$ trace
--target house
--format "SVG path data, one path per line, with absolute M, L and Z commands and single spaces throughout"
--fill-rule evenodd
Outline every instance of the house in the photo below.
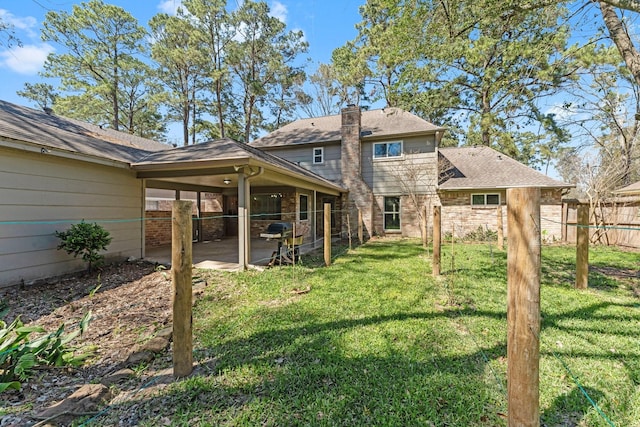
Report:
M 244 144 L 225 139 L 192 146 L 173 148 L 167 145 L 9 103 L 0 100 L 0 286 L 23 283 L 85 268 L 83 262 L 56 249 L 58 241 L 54 233 L 82 220 L 99 223 L 111 233 L 113 239 L 105 256 L 116 259 L 145 257 L 145 227 L 154 220 L 145 215 L 145 194 L 148 189 L 170 190 L 179 197 L 180 192 L 211 193 L 224 195 L 224 212 L 238 212 L 234 220 L 216 227 L 224 229 L 226 224 L 238 242 L 238 264 L 247 267 L 250 250 L 249 214 L 252 204 L 261 226 L 276 219 L 298 220 L 309 225 L 311 236 L 316 228 L 316 200 L 339 199 L 344 190 L 341 186 L 292 163 Z
M 299 120 L 289 124 L 251 143 L 255 147 L 297 163 L 315 173 L 341 184 L 350 191 L 343 195 L 339 210 L 352 219 L 360 212 L 369 235 L 399 235 L 413 237 L 421 236 L 420 221 L 426 206 L 427 218 L 431 218 L 430 207 L 442 205 L 442 230 L 463 236 L 481 227 L 495 230 L 497 226 L 497 205 L 506 209 L 506 188 L 511 187 L 542 187 L 541 216 L 550 220 L 543 225 L 543 234 L 550 238 L 560 238 L 561 199 L 563 189 L 572 186 L 550 178 L 488 147 L 439 148 L 439 143 L 445 130 L 401 109 L 389 108 L 361 112 L 358 106 L 348 106 L 338 115 Z
M 497 230 L 497 207 L 501 206 L 500 213 L 505 219 L 503 223 L 506 230 L 506 189 L 510 187 L 539 187 L 541 191 L 541 233 L 544 240 L 560 240 L 562 235 L 562 200 L 563 192 L 572 185 L 551 178 L 489 147 L 482 146 L 472 147 L 439 148 L 439 172 L 438 195 L 441 206 L 443 231 L 462 237 L 481 228 L 485 230 Z
M 321 176 L 340 184 L 349 190 L 333 209 L 342 212 L 343 233 L 347 224 L 347 214 L 352 224 L 358 217 L 358 212 L 362 215 L 365 231 L 368 236 L 396 234 L 407 236 L 420 236 L 419 221 L 414 221 L 424 200 L 435 197 L 437 184 L 437 147 L 445 129 L 436 126 L 408 112 L 394 108 L 381 109 L 361 112 L 359 107 L 350 105 L 337 115 L 298 120 L 283 127 L 251 143 L 255 147 L 296 163 Z
M 640 181 L 639 181 L 614 191 L 613 193 L 620 196 L 640 196 Z

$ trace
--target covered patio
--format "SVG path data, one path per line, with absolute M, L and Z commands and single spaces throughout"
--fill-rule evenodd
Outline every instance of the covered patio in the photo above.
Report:
M 193 243 L 193 263 L 196 268 L 201 268 L 228 271 L 237 271 L 242 269 L 238 259 L 238 238 L 225 238 L 214 241 L 197 242 Z M 278 246 L 277 240 L 257 239 L 250 239 L 250 245 L 249 268 L 263 268 L 267 266 L 272 256 L 273 252 L 277 250 Z M 151 248 L 146 251 L 145 260 L 164 265 L 170 265 L 172 254 L 170 245 L 166 245 L 158 247 Z M 304 254 L 315 249 L 314 244 L 305 244 L 299 248 L 302 255 L 302 262 L 304 262 Z M 322 245 L 321 241 L 316 243 Z
M 196 192 L 198 196 L 195 204 L 197 211 L 196 218 L 204 218 L 200 213 L 200 193 L 215 193 L 223 195 L 225 200 L 233 200 L 232 204 L 224 203 L 222 210 L 225 232 L 223 236 L 205 242 L 201 233 L 196 233 L 198 242 L 193 248 L 193 261 L 196 266 L 235 270 L 268 264 L 272 254 L 277 249 L 277 241 L 256 238 L 270 222 L 281 221 L 293 223 L 298 230 L 306 230 L 304 250 L 311 250 L 315 241 L 317 246 L 322 232 L 321 204 L 329 200 L 338 201 L 346 190 L 338 184 L 315 174 L 294 163 L 230 139 L 223 139 L 151 154 L 142 160 L 131 165 L 138 179 L 143 179 L 145 189 L 159 189 L 175 191 L 175 198 L 180 199 L 180 191 Z M 283 199 L 279 210 L 270 212 L 251 212 L 252 202 L 260 194 Z M 171 247 L 144 247 L 144 258 L 165 264 L 170 262 Z

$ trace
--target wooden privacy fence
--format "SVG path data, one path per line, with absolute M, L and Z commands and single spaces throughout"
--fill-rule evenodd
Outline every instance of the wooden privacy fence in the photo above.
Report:
M 596 204 L 591 204 L 587 201 L 579 200 L 564 200 L 562 212 L 562 241 L 575 244 L 577 237 L 578 210 L 581 205 L 589 205 L 589 238 L 591 242 L 607 245 L 640 248 L 640 197 L 629 197 L 602 201 Z

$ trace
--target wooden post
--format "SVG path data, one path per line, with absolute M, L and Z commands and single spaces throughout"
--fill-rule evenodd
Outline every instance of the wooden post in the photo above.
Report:
M 508 261 L 507 265 L 508 271 L 507 316 L 508 336 L 507 349 L 508 423 L 508 427 L 539 427 L 539 355 L 541 248 L 540 221 L 540 188 L 513 188 L 507 190 Z
M 191 218 L 192 206 L 191 201 L 181 201 L 177 200 L 173 202 L 172 217 L 172 287 L 173 295 L 172 299 L 173 311 L 173 367 L 174 377 L 183 377 L 191 374 L 193 365 L 192 342 L 192 222 Z
M 359 208 L 358 211 L 358 234 L 359 244 L 362 245 L 364 241 L 364 229 L 362 212 Z
M 576 279 L 575 288 L 580 289 L 586 289 L 588 285 L 589 243 L 589 205 L 583 204 L 579 204 L 577 207 L 577 220 L 576 239 L 577 243 L 576 252 Z
M 324 259 L 326 267 L 331 265 L 331 203 L 325 203 L 324 206 Z
M 503 220 L 502 207 L 498 205 L 497 210 L 497 247 L 502 250 L 504 249 L 504 239 Z
M 561 241 L 566 243 L 568 239 L 567 230 L 568 232 L 568 203 L 563 201 L 562 206 L 561 228 Z
M 433 209 L 433 260 L 432 264 L 433 276 L 439 276 L 441 268 L 441 206 L 434 206 Z
M 347 228 L 348 242 L 349 246 L 349 250 L 353 249 L 352 248 L 352 235 L 351 228 L 350 217 L 349 213 L 346 214 Z
M 423 233 L 423 248 L 427 248 L 428 242 L 428 223 L 427 218 L 428 210 L 426 205 L 424 205 L 423 208 L 422 222 L 421 226 Z

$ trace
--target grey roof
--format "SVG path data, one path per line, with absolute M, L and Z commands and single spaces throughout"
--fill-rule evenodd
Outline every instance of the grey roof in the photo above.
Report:
M 632 184 L 614 191 L 613 193 L 622 195 L 626 195 L 629 194 L 629 195 L 640 194 L 640 181 L 637 182 Z
M 278 129 L 252 142 L 251 145 L 261 148 L 277 147 L 286 145 L 337 142 L 341 142 L 341 115 L 327 116 L 297 120 Z M 411 113 L 397 108 L 386 108 L 361 112 L 361 136 L 363 140 L 416 134 L 433 133 L 444 129 L 426 121 Z
M 443 190 L 482 189 L 518 187 L 567 188 L 574 185 L 553 179 L 489 147 L 483 146 L 471 147 L 439 148 L 439 163 L 440 167 L 439 188 Z
M 103 129 L 98 126 L 76 120 L 50 114 L 4 101 L 0 101 L 0 136 L 12 140 L 26 142 L 69 152 L 129 163 L 146 156 L 150 153 L 171 148 L 166 144 L 109 129 Z
M 324 183 L 330 186 L 344 190 L 342 186 L 337 183 L 324 178 L 294 163 L 251 146 L 228 138 L 224 138 L 193 145 L 176 148 L 150 154 L 132 165 L 135 169 L 136 166 L 169 164 L 191 164 L 210 162 L 224 162 L 235 161 L 244 162 L 252 160 L 287 170 Z

